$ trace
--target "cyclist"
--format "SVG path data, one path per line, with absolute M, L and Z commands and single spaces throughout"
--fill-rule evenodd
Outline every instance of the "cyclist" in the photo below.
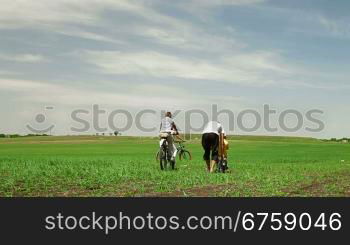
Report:
M 171 159 L 167 159 L 175 162 L 177 151 L 176 145 L 174 144 L 173 135 L 179 135 L 178 130 L 172 118 L 172 116 L 171 112 L 166 112 L 165 116 L 166 117 L 161 120 L 160 129 L 160 133 L 166 133 L 167 135 L 166 139 L 168 143 L 168 156 L 172 158 Z
M 205 152 L 203 158 L 206 163 L 207 169 L 208 171 L 213 172 L 218 161 L 219 147 L 219 134 L 222 133 L 226 135 L 224 130 L 222 126 L 219 122 L 214 121 L 210 121 L 206 126 L 203 131 L 202 138 L 202 146 Z M 210 158 L 210 154 L 211 152 L 211 156 Z

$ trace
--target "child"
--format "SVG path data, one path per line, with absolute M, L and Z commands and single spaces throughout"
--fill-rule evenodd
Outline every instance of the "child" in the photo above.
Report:
M 227 160 L 228 156 L 229 142 L 228 142 L 226 134 L 220 134 L 219 139 L 219 155 L 218 159 L 220 163 L 218 171 L 222 171 L 225 172 L 228 168 L 228 162 Z
M 223 150 L 224 160 L 227 161 L 228 154 L 227 152 L 229 149 L 229 143 L 227 139 L 226 135 L 224 135 L 224 148 Z

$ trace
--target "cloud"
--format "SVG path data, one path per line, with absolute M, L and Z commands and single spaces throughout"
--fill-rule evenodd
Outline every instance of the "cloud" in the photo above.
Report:
M 108 9 L 132 12 L 136 14 L 142 12 L 141 5 L 124 0 L 112 1 L 114 0 L 62 0 L 58 1 L 54 0 L 38 0 L 34 1 L 20 0 L 15 1 L 5 0 L 0 0 L 1 7 L 0 10 L 0 29 L 26 29 L 43 30 L 68 36 L 99 41 L 115 43 L 120 43 L 119 40 L 107 35 L 87 30 L 87 27 L 100 27 L 102 30 L 106 24 L 102 15 L 104 11 Z
M 190 0 L 189 2 L 193 3 L 191 4 L 196 4 L 199 6 L 216 6 L 233 5 L 246 5 L 259 4 L 265 2 L 265 0 L 220 0 L 216 1 L 210 0 Z
M 9 0 L 0 0 L 1 7 L 0 12 L 1 28 L 8 28 L 25 27 L 36 28 L 46 26 L 68 23 L 75 23 L 95 26 L 101 24 L 102 16 L 103 13 L 108 10 L 113 10 L 125 12 L 140 16 L 151 21 L 163 21 L 167 22 L 173 18 L 161 14 L 146 6 L 143 1 L 127 0 L 62 0 L 58 1 L 54 0 L 38 0 L 34 1 L 20 0 L 15 1 Z
M 267 87 L 265 86 L 284 88 L 288 89 L 293 88 L 303 88 L 329 90 L 349 89 L 345 76 L 339 76 L 339 74 L 325 73 L 318 70 L 309 70 L 292 63 L 284 59 L 280 53 L 275 51 L 265 51 L 243 52 L 224 55 L 212 56 L 204 58 L 175 54 L 170 54 L 152 51 L 136 52 L 108 51 L 85 51 L 78 54 L 81 60 L 97 67 L 102 74 L 121 75 L 126 75 L 142 77 L 152 81 L 152 78 L 171 79 L 175 78 L 189 80 L 199 84 L 203 81 L 209 81 L 236 84 L 249 87 Z M 336 84 L 329 81 L 338 81 Z
M 46 92 L 51 90 L 55 90 L 59 88 L 58 86 L 49 84 L 42 83 L 35 81 L 28 80 L 8 79 L 0 79 L 0 91 L 7 91 L 26 92 L 35 91 L 39 89 Z
M 227 37 L 212 33 L 208 30 L 204 30 L 200 27 L 189 24 L 185 24 L 181 27 L 175 26 L 166 27 L 148 26 L 143 26 L 133 33 L 137 35 L 148 38 L 150 40 L 155 43 L 164 45 L 170 47 L 174 49 L 196 52 L 209 53 L 230 52 L 241 49 L 247 45 L 237 41 L 234 37 Z
M 113 105 L 133 107 L 148 106 L 152 106 L 161 104 L 161 102 L 166 100 L 169 103 L 175 103 L 174 98 L 165 98 L 169 96 L 161 94 L 160 92 L 158 97 L 157 95 L 150 97 L 146 95 L 128 93 L 97 91 L 86 89 L 76 88 L 72 86 L 66 86 L 41 82 L 29 80 L 5 79 L 0 79 L 0 91 L 22 93 L 20 100 L 35 103 L 57 104 L 69 106 L 83 106 L 95 104 Z
M 41 55 L 31 54 L 16 54 L 10 55 L 0 54 L 0 59 L 8 61 L 18 62 L 27 63 L 39 63 L 48 62 L 49 60 L 45 57 Z
M 191 108 L 192 106 L 203 105 L 212 103 L 216 103 L 216 96 L 204 96 L 194 95 L 182 88 L 166 86 L 161 84 L 134 85 L 128 87 L 128 92 L 121 91 L 117 89 L 96 90 L 65 85 L 53 84 L 40 81 L 12 79 L 0 79 L 0 92 L 10 93 L 15 93 L 20 95 L 16 100 L 17 102 L 21 101 L 27 104 L 40 103 L 38 104 L 52 105 L 52 104 L 72 107 L 87 106 L 94 104 L 107 105 L 113 107 L 119 107 L 139 109 L 148 108 L 156 109 L 173 108 Z M 231 97 L 224 100 L 226 101 L 240 101 L 240 98 Z
M 237 41 L 232 36 L 218 35 L 217 31 L 212 33 L 201 27 L 183 19 L 161 13 L 154 6 L 161 3 L 155 1 L 145 2 L 141 1 L 123 0 L 64 0 L 60 1 L 50 0 L 36 0 L 35 2 L 23 0 L 14 1 L 6 0 L 0 0 L 0 4 L 5 7 L 0 9 L 0 28 L 12 29 L 14 28 L 37 29 L 73 37 L 98 41 L 120 44 L 124 44 L 129 41 L 127 38 L 137 36 L 146 39 L 154 43 L 164 45 L 176 49 L 180 49 L 205 52 L 220 52 L 242 48 L 246 45 Z M 126 14 L 127 22 L 123 18 L 112 21 L 103 14 L 108 10 L 115 12 L 118 19 L 118 13 Z M 221 1 L 225 4 L 231 3 L 240 4 L 252 3 L 254 1 Z M 205 5 L 213 5 L 212 1 L 205 1 Z M 203 5 L 197 3 L 198 7 Z M 133 21 L 137 21 L 136 25 Z
M 8 124 L 19 121 L 16 117 L 23 104 L 28 109 L 48 104 L 58 104 L 65 108 L 103 104 L 113 108 L 117 106 L 137 109 L 146 107 L 153 108 L 198 107 L 215 103 L 232 106 L 239 105 L 243 99 L 230 96 L 239 94 L 252 105 L 275 99 L 277 105 L 288 103 L 278 93 L 294 98 L 294 93 L 301 90 L 300 101 L 291 103 L 303 103 L 305 107 L 314 103 L 322 103 L 321 95 L 336 91 L 332 100 L 333 106 L 348 91 L 348 75 L 344 68 L 346 56 L 339 63 L 335 62 L 325 71 L 317 64 L 324 60 L 323 54 L 314 52 L 311 59 L 299 53 L 304 40 L 302 35 L 286 40 L 292 35 L 291 28 L 300 28 L 313 37 L 319 34 L 346 37 L 349 33 L 346 19 L 327 18 L 308 11 L 277 10 L 278 4 L 266 4 L 261 0 L 184 0 L 174 1 L 152 0 L 35 0 L 0 0 L 0 30 L 0 35 L 4 35 L 1 60 L 5 65 L 0 72 L 0 91 L 3 103 L 13 103 L 13 119 L 6 118 Z M 34 63 L 51 62 L 33 70 L 27 67 L 17 72 L 18 64 L 3 61 Z M 237 11 L 239 15 L 234 18 L 229 17 Z M 255 31 L 259 25 L 263 30 Z M 306 41 L 304 45 L 313 45 Z M 76 54 L 69 57 L 64 54 Z
M 113 51 L 86 51 L 81 55 L 81 59 L 98 67 L 102 73 L 123 75 L 127 74 L 152 77 L 169 78 L 177 78 L 201 80 L 209 80 L 233 83 L 240 83 L 244 85 L 255 85 L 262 86 L 272 81 L 263 77 L 258 77 L 263 73 L 287 73 L 288 69 L 276 61 L 277 55 L 269 52 L 258 52 L 250 54 L 240 54 L 235 56 L 221 57 L 209 59 L 202 59 L 184 56 L 172 55 L 156 52 L 144 52 L 132 53 Z
M 98 41 L 117 43 L 125 43 L 121 39 L 131 36 L 139 36 L 147 38 L 156 43 L 181 48 L 200 50 L 209 50 L 217 46 L 224 48 L 232 48 L 239 45 L 232 37 L 227 39 L 213 35 L 207 34 L 206 31 L 182 19 L 163 14 L 152 8 L 152 4 L 147 5 L 142 1 L 118 0 L 64 0 L 60 1 L 52 0 L 40 0 L 32 1 L 20 0 L 16 1 L 4 0 L 0 0 L 0 4 L 7 7 L 0 8 L 0 28 L 12 29 L 16 28 L 35 29 L 58 33 L 63 35 Z M 103 15 L 107 11 L 115 11 L 116 15 L 119 13 L 127 14 L 128 20 L 139 19 L 144 21 L 138 21 L 136 25 L 132 25 L 133 21 L 127 21 L 123 20 L 111 21 Z M 88 30 L 90 27 L 101 30 L 105 29 L 110 33 L 117 33 L 118 38 L 94 31 Z
M 315 15 L 315 20 L 319 22 L 322 27 L 326 29 L 327 32 L 336 37 L 345 38 L 349 38 L 350 36 L 350 27 L 349 20 L 337 20 L 328 18 L 322 15 L 317 15 L 316 17 Z
M 4 76 L 11 75 L 15 75 L 19 74 L 16 72 L 4 70 L 0 70 L 0 76 L 3 75 Z
M 147 78 L 173 78 L 216 81 L 253 86 L 260 86 L 273 85 L 284 86 L 293 84 L 293 75 L 301 76 L 305 73 L 283 58 L 280 53 L 272 50 L 257 50 L 236 39 L 234 30 L 227 31 L 226 26 L 219 26 L 214 23 L 204 26 L 178 18 L 161 13 L 154 8 L 161 1 L 132 1 L 122 0 L 118 1 L 108 0 L 64 0 L 60 1 L 48 0 L 38 0 L 33 3 L 22 0 L 16 1 L 0 0 L 4 7 L 0 11 L 0 20 L 3 19 L 10 26 L 25 26 L 31 28 L 46 28 L 51 31 L 65 35 L 104 42 L 129 45 L 130 50 L 87 51 L 82 53 L 80 60 L 95 65 L 102 74 L 143 76 Z M 224 0 L 220 1 L 198 0 L 185 1 L 189 5 L 193 4 L 199 8 L 203 7 L 208 8 L 216 6 L 237 5 L 255 5 L 264 2 L 260 0 Z M 107 10 L 119 11 L 128 14 L 128 19 L 140 18 L 134 24 L 117 22 L 112 24 L 117 31 L 96 33 L 96 30 L 108 30 L 111 24 L 103 14 Z M 49 61 L 40 55 L 24 54 L 12 56 L 0 56 L 0 58 L 11 61 L 36 63 Z M 71 25 L 72 23 L 103 27 L 92 30 L 83 26 Z M 148 46 L 140 41 L 139 36 L 144 38 L 156 46 Z M 304 80 L 294 83 L 299 85 L 314 84 L 311 82 Z M 136 42 L 128 42 L 128 38 L 137 36 Z M 210 25 L 215 26 L 217 30 L 210 29 Z M 168 47 L 165 51 L 163 46 Z
M 315 6 L 311 9 L 305 8 L 304 10 L 303 5 L 292 5 L 288 4 L 287 7 L 283 7 L 283 4 L 279 5 L 274 5 L 259 5 L 258 8 L 260 12 L 265 13 L 269 13 L 271 16 L 280 17 L 282 21 L 288 20 L 290 23 L 286 26 L 289 33 L 290 32 L 296 32 L 305 34 L 313 36 L 328 36 L 338 38 L 350 38 L 350 18 L 347 16 L 336 16 L 335 14 L 336 12 L 329 11 L 328 9 L 325 10 L 321 7 Z
M 0 19 L 3 24 L 2 27 L 7 26 L 8 28 L 15 27 L 23 27 L 23 26 L 35 28 L 38 26 L 31 26 L 34 24 L 41 26 L 50 24 L 67 23 L 79 23 L 91 25 L 94 25 L 99 18 L 99 14 L 104 10 L 108 8 L 116 8 L 126 10 L 133 10 L 137 9 L 137 5 L 125 0 L 120 0 L 116 1 L 110 0 L 104 0 L 100 1 L 96 0 L 63 0 L 59 1 L 53 0 L 38 0 L 34 1 L 20 0 L 15 1 L 7 0 L 1 0 L 0 3 L 2 7 L 0 10 Z
M 63 30 L 56 29 L 56 32 L 63 35 L 73 37 L 77 37 L 83 39 L 93 40 L 98 41 L 107 42 L 119 44 L 124 44 L 124 42 L 120 40 L 110 37 L 106 35 L 103 35 L 92 32 L 77 29 L 67 28 L 60 28 Z
M 214 19 L 212 15 L 213 9 L 222 8 L 242 6 L 247 7 L 254 7 L 260 5 L 268 0 L 180 0 L 178 1 L 174 1 L 173 5 L 177 6 L 176 5 L 184 11 L 188 13 L 193 17 L 195 17 L 201 21 L 201 22 L 208 23 Z

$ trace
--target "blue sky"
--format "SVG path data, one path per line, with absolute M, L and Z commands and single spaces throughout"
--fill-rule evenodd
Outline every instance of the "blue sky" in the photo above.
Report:
M 0 114 L 0 132 L 27 132 L 25 125 L 34 123 L 33 118 L 39 113 L 46 114 L 48 124 L 55 123 L 54 134 L 69 134 L 71 123 L 69 116 L 72 109 L 89 108 L 95 103 L 107 110 L 126 109 L 134 113 L 143 109 L 169 110 L 198 108 L 208 110 L 212 104 L 217 104 L 222 109 L 229 109 L 238 112 L 245 109 L 262 110 L 264 103 L 279 111 L 292 108 L 304 112 L 311 109 L 321 109 L 325 113 L 320 117 L 325 123 L 326 129 L 318 133 L 310 133 L 302 130 L 290 135 L 321 137 L 337 137 L 350 136 L 349 81 L 350 2 L 345 0 L 306 0 L 302 1 L 252 0 L 186 0 L 175 1 L 153 0 L 148 1 L 112 0 L 52 0 L 20 1 L 0 0 Z M 159 117 L 144 118 L 148 124 L 158 123 Z M 45 111 L 45 106 L 54 106 L 54 111 Z M 262 129 L 254 134 L 269 134 Z M 139 134 L 134 128 L 128 134 Z M 276 134 L 288 134 L 279 130 Z

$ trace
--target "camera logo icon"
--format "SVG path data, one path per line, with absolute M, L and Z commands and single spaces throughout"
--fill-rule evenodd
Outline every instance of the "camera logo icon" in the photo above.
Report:
M 37 134 L 42 134 L 51 133 L 55 126 L 54 124 L 47 125 L 46 115 L 44 113 L 40 113 L 36 115 L 34 119 L 34 122 L 36 126 L 33 126 L 29 124 L 26 125 L 26 128 L 31 132 Z M 54 108 L 55 107 L 48 106 L 44 108 L 46 109 L 44 110 L 53 110 Z

